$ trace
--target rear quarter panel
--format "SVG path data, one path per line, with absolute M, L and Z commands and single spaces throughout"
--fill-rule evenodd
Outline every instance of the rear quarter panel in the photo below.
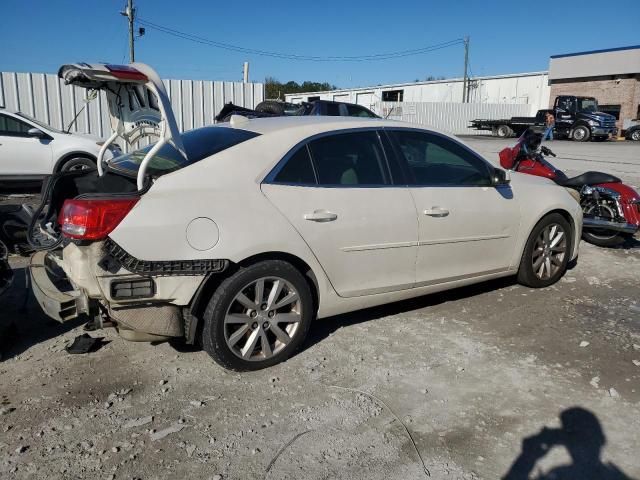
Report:
M 255 255 L 267 252 L 285 252 L 304 260 L 312 269 L 320 284 L 325 275 L 307 245 L 286 219 L 266 198 L 261 191 L 260 184 L 263 178 L 291 146 L 285 138 L 271 140 L 264 136 L 245 142 L 176 172 L 160 177 L 112 233 L 110 237 L 130 254 L 139 259 L 156 260 L 227 259 L 236 263 Z M 187 239 L 187 228 L 191 221 L 203 217 L 213 220 L 218 227 L 219 239 L 213 247 L 205 250 L 198 250 L 192 247 Z

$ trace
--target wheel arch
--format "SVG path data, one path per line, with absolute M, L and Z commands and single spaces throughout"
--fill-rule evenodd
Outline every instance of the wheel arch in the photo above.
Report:
M 64 164 L 68 161 L 74 158 L 80 158 L 78 157 L 87 158 L 97 163 L 97 157 L 92 154 L 82 150 L 67 152 L 57 160 L 54 166 L 53 173 L 59 172 Z
M 569 258 L 573 258 L 574 249 L 574 245 L 576 241 L 576 225 L 573 216 L 566 210 L 562 208 L 553 208 L 542 213 L 533 224 L 530 230 L 526 236 L 523 243 L 518 256 L 518 266 L 524 253 L 528 239 L 536 225 L 543 219 L 549 215 L 556 213 L 561 215 L 569 224 L 571 228 L 572 239 L 569 243 Z
M 202 316 L 207 306 L 209 300 L 219 285 L 227 278 L 232 275 L 240 269 L 250 266 L 262 261 L 271 260 L 281 260 L 289 263 L 295 267 L 303 276 L 309 285 L 314 305 L 314 311 L 318 311 L 320 290 L 317 277 L 312 268 L 304 260 L 297 256 L 286 252 L 278 251 L 270 251 L 253 255 L 230 265 L 228 269 L 222 274 L 218 275 L 208 275 L 196 292 L 188 307 L 186 314 L 188 316 L 189 328 L 185 328 L 185 335 L 187 344 L 194 344 L 203 327 Z

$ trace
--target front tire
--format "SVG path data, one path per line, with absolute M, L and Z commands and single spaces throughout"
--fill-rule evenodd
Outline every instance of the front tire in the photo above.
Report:
M 591 132 L 589 128 L 585 126 L 581 125 L 573 129 L 572 136 L 572 140 L 580 142 L 588 142 L 591 136 Z
M 569 260 L 573 236 L 569 222 L 561 215 L 557 213 L 552 213 L 542 218 L 533 229 L 526 244 L 520 264 L 517 277 L 519 283 L 532 288 L 541 288 L 549 286 L 557 282 L 565 274 Z
M 228 369 L 238 371 L 251 371 L 269 367 L 286 360 L 302 345 L 314 316 L 312 296 L 309 285 L 301 273 L 289 263 L 278 260 L 267 260 L 241 269 L 223 281 L 216 290 L 205 311 L 202 341 L 204 350 L 220 365 Z
M 640 141 L 640 129 L 636 129 L 638 130 L 634 130 L 629 137 L 630 140 L 635 141 Z

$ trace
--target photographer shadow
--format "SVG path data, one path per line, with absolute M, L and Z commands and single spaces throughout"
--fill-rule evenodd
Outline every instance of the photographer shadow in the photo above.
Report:
M 531 478 L 539 480 L 633 480 L 612 463 L 602 461 L 601 457 L 602 449 L 607 442 L 601 425 L 596 416 L 588 410 L 578 407 L 573 407 L 563 411 L 560 415 L 561 428 L 553 429 L 545 427 L 537 434 L 523 440 L 522 451 L 509 470 L 501 479 L 506 480 L 527 480 Z M 566 448 L 572 460 L 571 464 L 556 467 L 545 473 L 530 477 L 538 461 L 550 452 L 554 446 L 562 446 Z

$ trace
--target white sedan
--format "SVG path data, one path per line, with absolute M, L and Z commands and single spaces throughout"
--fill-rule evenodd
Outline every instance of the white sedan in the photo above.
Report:
M 558 281 L 577 254 L 582 224 L 581 208 L 566 190 L 543 178 L 512 173 L 511 179 L 453 136 L 414 125 L 386 120 L 327 117 L 248 119 L 234 117 L 230 124 L 200 128 L 112 160 L 95 182 L 103 192 L 65 200 L 61 215 L 62 250 L 35 254 L 31 269 L 37 299 L 51 317 L 64 321 L 84 313 L 115 325 L 123 337 L 133 340 L 153 340 L 181 336 L 191 343 L 200 342 L 215 361 L 233 370 L 253 370 L 273 365 L 291 356 L 304 340 L 313 320 L 514 274 L 523 285 L 544 288 Z M 56 286 L 54 265 L 61 267 L 71 286 L 65 292 Z M 145 76 L 162 101 L 161 85 L 155 85 L 150 71 Z M 169 109 L 162 111 L 166 121 L 173 122 Z

